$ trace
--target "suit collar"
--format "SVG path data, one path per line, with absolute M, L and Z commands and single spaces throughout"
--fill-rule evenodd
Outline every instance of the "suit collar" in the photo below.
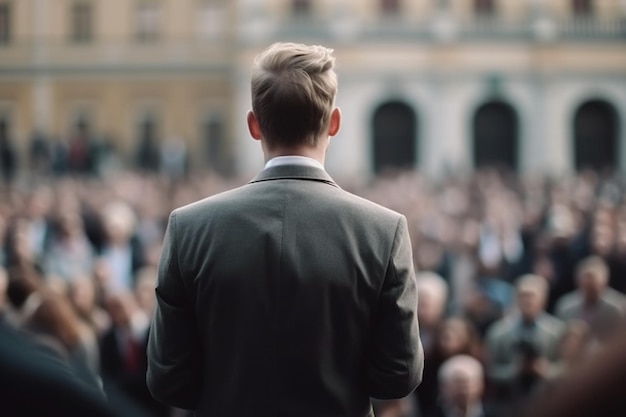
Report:
M 288 179 L 307 180 L 323 182 L 336 187 L 340 188 L 325 170 L 311 166 L 303 165 L 280 165 L 265 169 L 255 176 L 249 183 L 253 183 L 266 181 Z

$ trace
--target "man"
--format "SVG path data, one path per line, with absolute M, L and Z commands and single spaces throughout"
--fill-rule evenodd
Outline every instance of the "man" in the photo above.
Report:
M 26 417 L 33 416 L 96 416 L 100 417 L 127 416 L 145 416 L 127 403 L 108 404 L 104 396 L 81 379 L 66 359 L 55 350 L 44 344 L 35 343 L 26 333 L 21 332 L 4 322 L 0 322 L 0 399 L 3 415 Z
M 562 297 L 556 305 L 556 316 L 565 321 L 584 320 L 589 326 L 593 336 L 603 338 L 609 336 L 620 322 L 623 315 L 625 302 L 623 295 L 615 290 L 608 287 L 609 275 L 609 270 L 603 259 L 596 256 L 592 256 L 581 261 L 576 270 L 576 278 L 578 290 Z
M 427 271 L 417 273 L 418 299 L 418 317 L 420 325 L 420 336 L 424 349 L 426 359 L 434 345 L 436 332 L 438 327 L 445 316 L 448 299 L 448 286 L 445 280 L 439 275 L 433 272 Z
M 505 317 L 492 325 L 487 334 L 486 342 L 488 375 L 497 386 L 512 394 L 514 399 L 524 398 L 534 390 L 540 382 L 553 375 L 557 353 L 557 347 L 564 329 L 563 322 L 548 314 L 544 310 L 548 289 L 548 284 L 544 278 L 534 275 L 524 275 L 517 281 L 517 301 L 518 311 Z
M 465 355 L 457 355 L 445 361 L 439 370 L 439 376 L 440 396 L 438 405 L 428 417 L 482 417 L 491 416 L 485 410 L 482 399 L 484 391 L 484 381 L 483 368 L 480 362 L 471 356 Z
M 370 397 L 381 399 L 401 398 L 411 393 L 421 381 L 423 358 L 417 318 L 417 293 L 407 223 L 405 217 L 341 190 L 322 167 L 330 138 L 340 130 L 340 110 L 333 107 L 337 88 L 332 51 L 323 47 L 276 43 L 257 57 L 252 76 L 252 111 L 246 116 L 251 136 L 261 143 L 267 167 L 247 185 L 176 210 L 170 216 L 158 272 L 157 303 L 149 338 L 147 384 L 156 399 L 177 407 L 195 410 L 198 416 L 373 416 Z
M 109 398 L 117 401 L 119 396 L 123 396 L 134 402 L 136 406 L 153 416 L 167 416 L 170 408 L 152 399 L 146 385 L 145 376 L 147 370 L 146 349 L 148 322 L 144 314 L 137 305 L 132 293 L 120 291 L 116 293 L 109 295 L 105 301 L 106 308 L 112 320 L 112 326 L 103 336 L 100 344 L 101 366 L 105 392 Z

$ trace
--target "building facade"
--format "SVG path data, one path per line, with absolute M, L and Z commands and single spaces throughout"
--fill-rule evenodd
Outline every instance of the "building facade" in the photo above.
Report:
M 194 165 L 224 172 L 252 173 L 262 166 L 257 143 L 249 139 L 244 118 L 250 106 L 248 72 L 254 55 L 274 41 L 320 43 L 335 48 L 340 82 L 338 101 L 344 115 L 341 133 L 333 139 L 326 167 L 336 175 L 370 176 L 393 168 L 416 168 L 436 177 L 447 172 L 465 172 L 487 165 L 507 166 L 522 173 L 564 174 L 588 167 L 626 171 L 626 0 L 237 0 L 0 0 L 0 119 L 24 156 L 32 133 L 37 129 L 60 141 L 80 126 L 110 139 L 128 159 L 142 142 L 149 139 L 158 145 L 169 138 L 182 138 L 192 151 Z

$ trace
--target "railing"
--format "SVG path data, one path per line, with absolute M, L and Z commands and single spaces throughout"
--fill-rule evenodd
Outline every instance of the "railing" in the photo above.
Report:
M 299 39 L 344 39 L 351 42 L 362 40 L 400 40 L 435 41 L 439 39 L 460 41 L 478 39 L 499 41 L 520 40 L 532 41 L 555 40 L 566 41 L 621 40 L 626 38 L 626 18 L 603 19 L 597 18 L 574 18 L 567 20 L 554 20 L 547 17 L 529 18 L 517 21 L 510 21 L 494 16 L 485 16 L 459 21 L 454 20 L 449 16 L 435 16 L 429 20 L 414 21 L 400 17 L 391 19 L 383 18 L 371 21 L 361 21 L 347 18 L 333 19 L 290 17 L 265 26 L 264 37 L 247 36 L 252 43 L 257 39 L 273 38 L 278 39 L 292 38 Z
M 626 39 L 626 17 L 622 18 L 608 19 L 578 18 L 574 18 L 557 23 L 560 36 L 565 38 L 588 39 Z
M 224 68 L 232 64 L 230 42 L 211 40 L 157 40 L 153 42 L 106 40 L 78 43 L 67 41 L 47 39 L 37 40 L 26 40 L 22 39 L 0 46 L 0 71 L 17 70 L 32 70 L 47 69 L 60 71 L 79 67 L 88 70 L 104 71 L 109 70 L 128 70 L 148 68 L 158 70 L 163 70 L 217 68 Z

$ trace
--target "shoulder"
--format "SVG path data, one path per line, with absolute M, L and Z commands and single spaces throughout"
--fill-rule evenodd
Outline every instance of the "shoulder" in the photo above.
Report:
M 510 316 L 501 319 L 492 324 L 489 328 L 487 332 L 487 341 L 492 343 L 499 340 L 503 337 L 505 337 L 514 331 L 515 324 L 515 320 Z
M 572 309 L 578 308 L 581 304 L 581 298 L 579 292 L 575 291 L 564 295 L 557 301 L 555 308 L 556 315 L 564 314 L 568 312 Z
M 603 297 L 602 297 L 605 303 L 614 307 L 620 310 L 624 309 L 626 302 L 626 297 L 621 293 L 617 291 L 612 288 L 608 288 L 605 293 Z
M 549 314 L 545 313 L 538 319 L 538 323 L 540 327 L 545 331 L 549 333 L 559 335 L 563 331 L 565 327 L 565 323 L 561 320 Z

